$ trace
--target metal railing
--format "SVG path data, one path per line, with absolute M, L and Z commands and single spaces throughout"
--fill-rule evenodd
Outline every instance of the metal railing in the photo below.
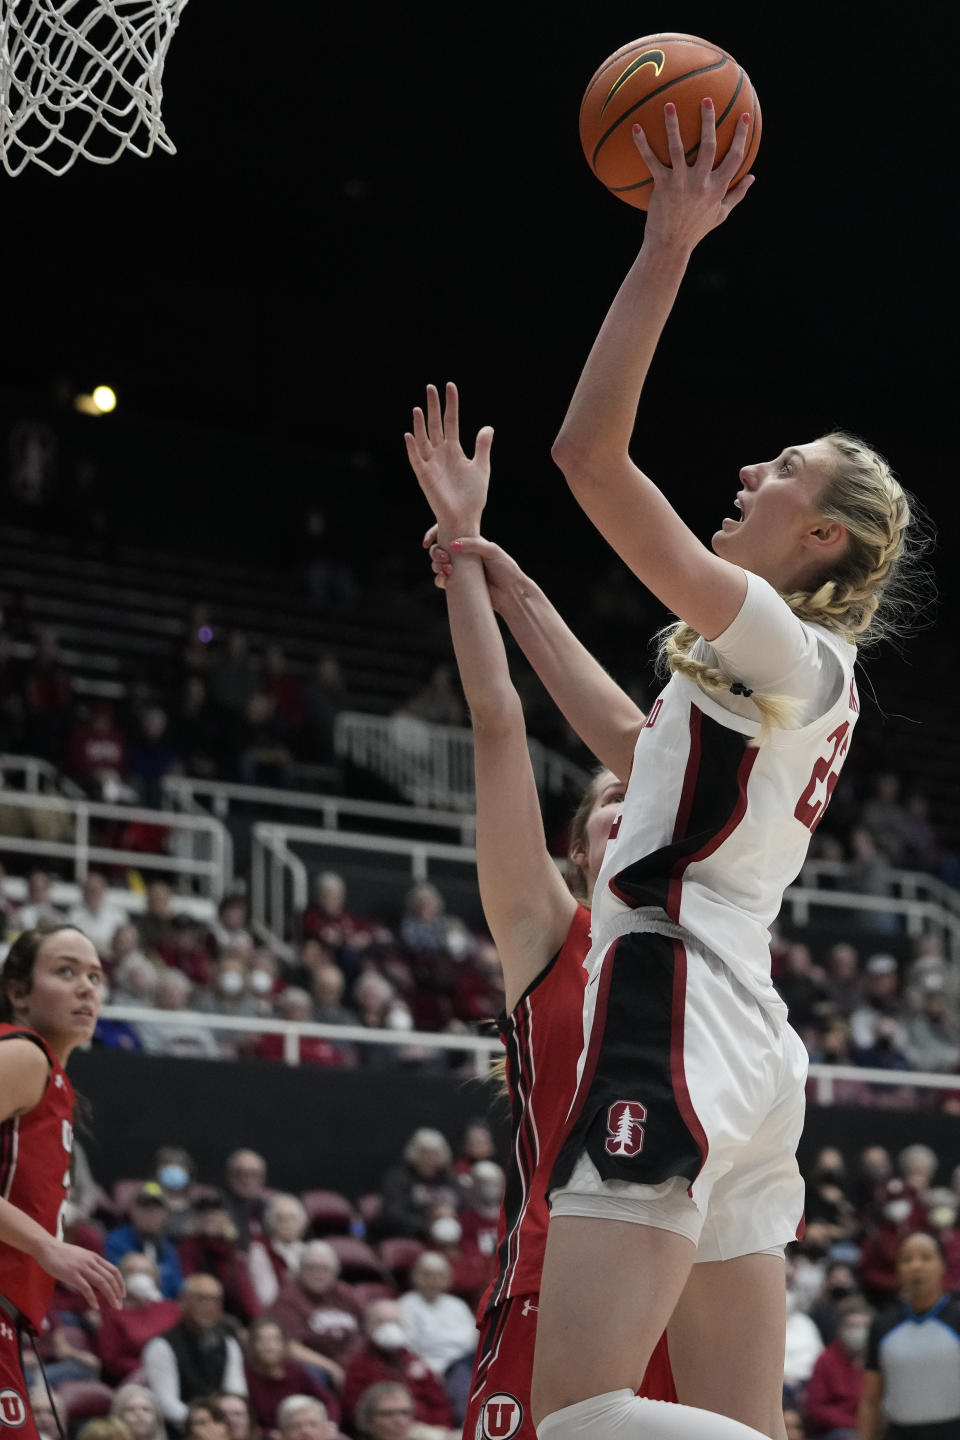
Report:
M 178 776 L 167 776 L 163 782 L 163 788 L 172 808 L 181 808 L 188 813 L 197 814 L 213 813 L 218 819 L 227 820 L 233 803 L 290 810 L 301 810 L 318 813 L 324 830 L 339 830 L 344 817 L 381 820 L 389 824 L 452 830 L 463 845 L 472 845 L 475 839 L 476 823 L 473 814 L 408 805 L 353 799 L 347 797 Z
M 308 870 L 302 858 L 291 849 L 291 844 L 338 849 L 343 852 L 365 852 L 372 856 L 403 856 L 409 861 L 404 871 L 411 884 L 430 880 L 432 862 L 444 862 L 475 869 L 477 853 L 473 847 L 268 822 L 260 822 L 252 828 L 250 909 L 251 924 L 258 936 L 286 959 L 293 955 L 289 939 L 292 928 L 291 917 L 303 912 L 309 901 Z
M 303 1038 L 322 1038 L 340 1044 L 383 1046 L 399 1049 L 456 1051 L 474 1054 L 479 1075 L 489 1073 L 491 1059 L 503 1053 L 501 1041 L 496 1037 L 368 1028 L 360 1025 L 335 1025 L 264 1018 L 238 1017 L 183 1011 L 173 1012 L 127 1005 L 105 1006 L 102 1012 L 102 1019 L 173 1028 L 186 1027 L 262 1036 L 275 1033 L 283 1036 L 283 1060 L 290 1065 L 300 1064 L 299 1041 Z M 853 1082 L 865 1088 L 960 1091 L 960 1075 L 811 1064 L 808 1076 L 817 1104 L 833 1104 L 836 1082 Z
M 202 892 L 216 901 L 225 893 L 230 875 L 230 838 L 221 822 L 210 816 L 197 816 L 94 801 L 0 789 L 0 806 L 24 810 L 28 823 L 30 812 L 60 813 L 72 824 L 72 837 L 63 840 L 43 839 L 22 835 L 0 835 L 0 850 L 65 861 L 80 882 L 86 877 L 91 864 L 149 869 L 196 881 Z M 97 843 L 91 840 L 91 822 L 99 820 L 149 825 L 169 832 L 169 852 L 158 854 Z
M 78 799 L 84 798 L 82 790 L 50 762 L 40 757 L 16 754 L 2 754 L 0 758 L 0 774 L 3 778 L 4 786 L 10 777 L 23 776 L 23 793 L 36 794 L 60 793 Z
M 417 805 L 447 807 L 456 810 L 473 810 L 475 806 L 473 734 L 471 728 L 432 724 L 402 712 L 386 717 L 357 712 L 342 712 L 336 719 L 334 737 L 336 756 L 372 772 Z M 549 750 L 537 741 L 528 742 L 538 790 L 557 793 L 569 788 L 582 791 L 590 781 L 589 774 L 570 760 Z
M 927 933 L 938 934 L 952 962 L 960 962 L 960 916 L 933 901 L 909 900 L 834 890 L 819 890 L 795 884 L 784 893 L 783 908 L 796 926 L 804 926 L 809 923 L 811 910 L 818 908 L 902 918 L 904 932 L 908 938 L 918 938 Z M 897 931 L 879 928 L 871 932 L 880 947 L 886 939 L 895 937 Z
M 929 900 L 960 916 L 960 892 L 937 877 L 923 871 L 898 868 L 891 868 L 888 877 L 893 888 L 894 897 L 907 900 Z M 805 888 L 820 889 L 825 882 L 849 880 L 850 864 L 845 861 L 811 860 L 804 864 L 799 883 Z

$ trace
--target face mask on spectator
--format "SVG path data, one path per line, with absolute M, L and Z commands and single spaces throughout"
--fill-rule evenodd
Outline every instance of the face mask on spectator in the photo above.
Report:
M 831 1300 L 836 1301 L 847 1298 L 855 1293 L 854 1288 L 848 1285 L 841 1284 L 830 1287 L 829 1292 Z
M 408 1010 L 403 1006 L 398 1006 L 391 1009 L 386 1016 L 386 1028 L 408 1031 L 413 1030 L 413 1020 Z
M 188 1185 L 190 1176 L 185 1168 L 181 1164 L 172 1163 L 164 1166 L 158 1171 L 157 1176 L 159 1182 L 166 1190 L 182 1190 Z
M 256 995 L 264 995 L 269 993 L 273 990 L 274 982 L 273 978 L 266 970 L 255 970 L 251 972 L 249 984 L 251 989 Z
M 239 995 L 243 990 L 245 986 L 244 976 L 239 971 L 230 970 L 221 974 L 218 979 L 218 988 L 224 995 L 231 996 Z
M 161 1300 L 162 1296 L 156 1284 L 150 1275 L 143 1273 L 135 1273 L 126 1279 L 126 1288 L 127 1294 L 138 1300 L 153 1302 Z
M 395 1321 L 389 1321 L 380 1325 L 372 1332 L 371 1339 L 376 1347 L 386 1351 L 396 1351 L 405 1347 L 406 1335 L 401 1323 Z
M 862 1354 L 865 1350 L 869 1332 L 869 1325 L 863 1322 L 845 1324 L 840 1333 L 842 1341 L 848 1350 L 855 1354 Z
M 930 1221 L 935 1228 L 942 1229 L 953 1226 L 956 1219 L 956 1211 L 950 1206 L 935 1206 L 929 1213 Z
M 888 1202 L 884 1207 L 883 1212 L 885 1218 L 895 1224 L 900 1224 L 907 1220 L 912 1210 L 912 1203 L 907 1199 L 899 1199 Z
M 460 1240 L 462 1233 L 462 1229 L 458 1221 L 453 1216 L 443 1216 L 434 1221 L 430 1229 L 430 1236 L 436 1242 L 443 1245 L 454 1244 Z

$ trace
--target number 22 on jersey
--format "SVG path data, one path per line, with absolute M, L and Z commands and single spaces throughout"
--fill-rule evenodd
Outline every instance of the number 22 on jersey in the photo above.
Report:
M 829 754 L 821 756 L 816 761 L 809 781 L 798 801 L 794 813 L 795 817 L 812 833 L 820 822 L 838 781 L 849 743 L 850 721 L 843 721 L 827 738 L 827 744 L 832 747 Z M 823 792 L 818 794 L 821 786 Z

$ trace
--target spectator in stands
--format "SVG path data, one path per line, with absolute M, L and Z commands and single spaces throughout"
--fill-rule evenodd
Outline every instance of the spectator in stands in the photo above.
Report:
M 296 1040 L 299 1063 L 331 1067 L 344 1064 L 344 1055 L 339 1047 L 324 1037 L 299 1035 Z M 313 1022 L 313 1007 L 310 993 L 296 986 L 288 986 L 277 999 L 275 1006 L 276 1018 L 295 1023 L 304 1024 Z M 280 1060 L 284 1058 L 286 1037 L 278 1032 L 260 1036 L 254 1048 L 254 1053 L 260 1058 Z
M 879 1222 L 863 1243 L 858 1267 L 863 1290 L 868 1300 L 877 1308 L 888 1302 L 897 1294 L 898 1286 L 897 1254 L 907 1236 L 926 1227 L 927 1214 L 912 1192 L 901 1179 L 893 1178 L 886 1183 Z
M 296 752 L 306 721 L 306 705 L 303 690 L 299 681 L 289 670 L 284 650 L 278 643 L 272 643 L 265 649 L 262 688 L 272 698 L 279 732 L 292 749 Z
M 255 943 L 249 927 L 247 899 L 242 893 L 234 892 L 223 897 L 219 903 L 216 918 L 209 923 L 208 941 L 212 954 L 216 956 L 225 950 L 252 952 Z
M 104 961 L 109 974 L 115 980 L 115 971 L 129 955 L 137 955 L 144 959 L 148 958 L 142 948 L 138 929 L 129 916 L 114 932 L 111 942 L 109 952 Z
M 900 984 L 898 967 L 894 955 L 878 953 L 870 956 L 865 967 L 862 1004 L 851 1015 L 850 1022 L 854 1043 L 858 1049 L 864 1050 L 873 1045 L 875 1037 L 875 1023 L 878 1018 L 890 1019 L 894 1023 L 893 1048 L 903 1052 L 906 1041 L 906 1031 L 900 1020 Z
M 399 932 L 402 942 L 413 954 L 447 954 L 449 949 L 450 918 L 446 916 L 443 898 L 434 885 L 424 882 L 411 888 L 407 895 Z
M 111 1414 L 122 1421 L 127 1427 L 134 1440 L 167 1440 L 166 1427 L 155 1396 L 146 1386 L 132 1383 L 121 1386 L 114 1395 L 111 1407 Z
M 471 1173 L 476 1162 L 496 1159 L 497 1149 L 492 1129 L 488 1121 L 482 1118 L 476 1118 L 469 1121 L 464 1128 L 453 1167 L 468 1192 L 471 1185 Z
M 950 1189 L 933 1192 L 928 1209 L 928 1223 L 931 1232 L 939 1242 L 945 1265 L 945 1287 L 952 1292 L 960 1287 L 960 1231 L 957 1227 L 958 1202 Z
M 42 628 L 37 633 L 33 659 L 27 666 L 24 682 L 26 725 L 32 752 L 55 763 L 60 764 L 65 750 L 73 695 L 71 677 L 60 662 L 58 637 L 53 630 Z
M 425 1239 L 428 1233 L 430 1209 L 439 1203 L 446 1203 L 459 1210 L 461 1202 L 461 1190 L 452 1166 L 452 1152 L 444 1136 L 437 1130 L 422 1128 L 414 1132 L 405 1148 L 402 1163 L 387 1170 L 381 1186 L 383 1201 L 380 1223 L 385 1234 Z
M 829 1226 L 831 1242 L 852 1238 L 856 1228 L 856 1211 L 845 1189 L 846 1177 L 846 1165 L 842 1153 L 834 1147 L 825 1147 L 817 1155 L 813 1171 L 807 1181 L 804 1212 L 807 1222 L 820 1222 Z
M 262 1233 L 262 1219 L 266 1203 L 267 1164 L 263 1157 L 250 1149 L 241 1149 L 231 1153 L 226 1162 L 225 1189 L 224 1195 L 226 1206 L 237 1232 L 237 1244 L 242 1251 L 247 1252 L 252 1238 L 258 1238 Z
M 205 987 L 214 979 L 214 966 L 202 942 L 202 926 L 188 913 L 184 912 L 172 917 L 167 941 L 157 947 L 158 953 L 166 964 L 181 972 L 194 986 Z M 212 1005 L 208 1007 L 211 1012 L 216 1008 Z
M 251 992 L 262 1007 L 262 1013 L 272 1013 L 275 997 L 283 987 L 280 978 L 280 966 L 276 955 L 265 946 L 258 946 L 253 953 L 249 967 L 249 983 Z
M 802 1034 L 812 1029 L 823 1015 L 829 1001 L 826 975 L 822 968 L 815 964 L 809 946 L 798 942 L 792 942 L 787 946 L 783 976 L 777 981 L 777 988 L 788 1007 L 790 1023 Z
M 212 978 L 212 990 L 199 996 L 196 1008 L 202 1012 L 237 1017 L 254 1018 L 263 1014 L 263 1006 L 250 991 L 248 957 L 242 951 L 225 950 L 217 961 Z M 221 1032 L 221 1039 L 226 1040 L 228 1032 Z M 233 1044 L 240 1038 L 239 1031 L 237 1037 L 233 1037 Z
M 353 997 L 358 1013 L 358 1023 L 366 1028 L 402 1032 L 414 1029 L 413 1017 L 407 1004 L 398 996 L 394 987 L 384 976 L 374 971 L 366 971 L 359 976 L 353 989 Z M 423 1062 L 437 1064 L 437 1056 L 430 1057 L 423 1049 L 411 1046 L 378 1044 L 362 1046 L 363 1062 L 367 1068 L 384 1068 L 402 1063 L 419 1064 Z
M 187 977 L 176 970 L 164 970 L 158 976 L 154 998 L 154 1008 L 167 1014 L 182 1012 L 183 1018 L 175 1026 L 152 1021 L 138 1022 L 138 1028 L 146 1053 L 209 1058 L 218 1058 L 219 1053 L 212 1029 L 194 1021 L 190 1001 L 193 988 Z
M 124 957 L 114 971 L 114 985 L 111 998 L 114 1004 L 149 1007 L 153 1005 L 159 976 L 158 968 L 138 950 Z M 122 929 L 133 929 L 129 926 Z
M 247 1393 L 242 1353 L 237 1341 L 224 1323 L 222 1286 L 214 1277 L 197 1273 L 187 1279 L 181 1292 L 182 1320 L 164 1334 L 149 1341 L 143 1352 L 143 1362 L 151 1389 L 156 1396 L 165 1419 L 179 1429 L 186 1421 L 189 1401 L 224 1389 L 243 1394 Z
M 170 731 L 169 716 L 160 704 L 152 703 L 145 706 L 138 716 L 137 731 L 130 745 L 128 769 L 130 777 L 144 805 L 154 809 L 165 809 L 163 778 L 180 769 L 181 759 Z
M 110 1385 L 118 1385 L 140 1369 L 143 1348 L 152 1338 L 164 1333 L 179 1321 L 181 1313 L 178 1301 L 164 1298 L 161 1292 L 159 1272 L 155 1260 L 143 1253 L 132 1251 L 122 1257 L 119 1267 L 127 1287 L 122 1310 L 106 1307 L 101 1310 L 97 1339 L 98 1349 L 103 1365 L 103 1377 Z
M 460 726 L 465 723 L 465 708 L 458 680 L 453 666 L 448 663 L 441 663 L 435 667 L 426 683 L 402 705 L 402 713 L 415 717 L 430 724 Z
M 894 880 L 891 865 L 868 828 L 861 824 L 853 828 L 850 838 L 851 860 L 847 871 L 846 886 L 853 893 L 888 899 L 894 895 Z M 855 912 L 855 921 L 859 929 L 881 935 L 899 934 L 900 926 L 899 916 L 884 909 L 866 909 Z
M 220 771 L 220 757 L 224 749 L 221 724 L 214 706 L 208 697 L 207 684 L 202 675 L 193 674 L 186 676 L 172 727 L 175 747 L 182 761 L 186 775 L 213 779 Z M 201 653 L 207 653 L 200 647 Z
M 838 1309 L 840 1302 L 855 1297 L 860 1298 L 858 1280 L 851 1265 L 847 1260 L 834 1259 L 827 1262 L 821 1291 L 808 1312 L 816 1324 L 825 1345 L 829 1345 L 836 1337 L 839 1322 Z
M 185 1148 L 176 1146 L 163 1146 L 158 1149 L 153 1160 L 151 1178 L 160 1185 L 167 1203 L 167 1220 L 166 1233 L 174 1243 L 178 1243 L 193 1230 L 195 1219 L 193 1204 L 197 1166 L 192 1156 Z
M 73 727 L 68 746 L 67 767 L 73 777 L 89 795 L 98 800 L 116 797 L 127 773 L 127 742 L 115 719 L 113 709 L 109 702 L 101 700 L 92 705 L 88 719 L 82 719 Z
M 277 1427 L 277 1415 L 281 1402 L 293 1395 L 312 1396 L 324 1405 L 328 1418 L 337 1421 L 340 1415 L 340 1404 L 333 1390 L 321 1381 L 305 1366 L 291 1357 L 288 1339 L 283 1329 L 276 1320 L 262 1315 L 251 1325 L 248 1333 L 246 1355 L 246 1375 L 249 1395 L 257 1421 L 265 1431 L 274 1431 Z
M 208 686 L 210 696 L 214 704 L 228 716 L 239 717 L 255 687 L 256 675 L 249 651 L 246 633 L 235 629 L 228 636 L 226 651 L 211 667 Z
M 333 1248 L 321 1239 L 305 1243 L 301 1255 L 299 1272 L 285 1282 L 269 1312 L 279 1323 L 291 1341 L 291 1355 L 306 1364 L 321 1367 L 338 1383 L 343 1367 L 362 1345 L 359 1326 L 360 1307 L 349 1286 L 339 1281 L 340 1263 Z
M 205 1396 L 191 1401 L 187 1407 L 187 1412 L 183 1427 L 183 1440 L 229 1440 L 229 1429 L 226 1418 L 215 1402 Z
M 364 1345 L 347 1366 L 342 1397 L 345 1418 L 348 1424 L 352 1421 L 354 1409 L 362 1393 L 375 1383 L 389 1381 L 405 1385 L 413 1397 L 416 1421 L 448 1428 L 453 1425 L 453 1412 L 442 1385 L 428 1365 L 409 1348 L 397 1301 L 382 1299 L 371 1302 L 363 1312 Z
M 328 962 L 317 966 L 313 973 L 311 988 L 314 1002 L 314 1018 L 319 1023 L 341 1025 L 354 1025 L 359 1022 L 356 1013 L 342 1003 L 345 986 L 345 978 L 342 970 L 335 964 Z
M 100 1376 L 102 1364 L 84 1327 L 60 1323 L 59 1315 L 54 1311 L 46 1317 L 43 1333 L 38 1343 L 46 1379 L 51 1386 L 55 1387 L 74 1381 L 97 1381 Z
M 338 1440 L 339 1432 L 329 1418 L 323 1403 L 312 1396 L 296 1395 L 289 1397 L 281 1403 L 277 1413 L 278 1431 L 278 1440 Z
M 880 1435 L 908 1437 L 944 1436 L 944 1440 L 960 1432 L 960 1299 L 944 1293 L 944 1262 L 934 1237 L 923 1234 L 910 1234 L 903 1239 L 897 1255 L 897 1277 L 901 1298 L 873 1321 L 868 1338 L 863 1391 L 859 1416 L 859 1440 L 879 1440 Z
M 299 1199 L 294 1195 L 276 1194 L 267 1202 L 263 1218 L 263 1238 L 251 1242 L 248 1259 L 251 1280 L 260 1302 L 265 1309 L 275 1303 L 282 1285 L 299 1272 L 308 1222 L 307 1212 Z
M 22 930 L 32 929 L 45 923 L 62 923 L 65 917 L 63 912 L 51 900 L 51 882 L 49 874 L 41 869 L 34 869 L 29 872 L 27 879 L 27 899 L 20 908 L 17 918 L 18 927 Z
M 234 750 L 235 754 L 234 768 L 239 781 L 246 784 L 290 788 L 292 755 L 275 714 L 275 703 L 272 697 L 261 690 L 255 690 L 246 700 L 241 718 L 235 726 Z
M 857 1440 L 857 1418 L 863 1386 L 864 1364 L 868 1337 L 873 1314 L 868 1304 L 860 1297 L 851 1297 L 840 1302 L 837 1308 L 839 1327 L 837 1337 L 829 1343 L 816 1360 L 804 1395 L 804 1407 L 811 1436 L 827 1440 Z
M 451 1292 L 462 1299 L 474 1310 L 495 1272 L 495 1259 L 471 1245 L 464 1244 L 462 1228 L 457 1210 L 449 1201 L 440 1201 L 432 1206 L 429 1212 L 427 1244 L 431 1250 L 442 1255 L 450 1265 L 452 1272 Z
M 337 716 L 344 709 L 349 707 L 349 698 L 340 664 L 335 656 L 329 654 L 318 660 L 303 693 L 307 717 L 307 727 L 304 737 L 307 757 L 320 764 L 331 764 L 335 758 L 334 735 Z
M 199 1194 L 194 1203 L 196 1222 L 194 1232 L 182 1240 L 180 1247 L 181 1264 L 185 1275 L 205 1274 L 214 1276 L 222 1285 L 224 1309 L 243 1323 L 260 1314 L 262 1307 L 250 1279 L 246 1257 L 237 1244 L 237 1232 L 222 1195 L 214 1190 Z
M 405 1385 L 387 1381 L 372 1385 L 359 1396 L 354 1409 L 354 1424 L 357 1435 L 363 1440 L 422 1440 L 423 1428 L 415 1425 L 415 1409 L 413 1397 Z
M 885 1199 L 887 1182 L 893 1177 L 893 1163 L 891 1155 L 885 1147 L 877 1145 L 867 1147 L 860 1152 L 852 1196 L 855 1207 L 859 1215 L 871 1222 L 878 1218 Z
M 825 987 L 828 1000 L 843 1015 L 850 1016 L 861 1001 L 861 982 L 859 956 L 856 947 L 848 942 L 840 942 L 831 946 L 827 954 L 826 977 Z
M 355 971 L 357 955 L 369 946 L 373 937 L 373 926 L 346 908 L 346 886 L 342 877 L 334 871 L 323 871 L 314 878 L 312 902 L 303 913 L 300 924 L 301 933 L 304 939 L 318 939 L 327 947 L 345 974 L 352 975 Z
M 883 1069 L 894 1071 L 908 1071 L 913 1068 L 909 1059 L 897 1043 L 903 1028 L 895 1018 L 876 1015 L 873 1021 L 873 1036 L 871 1045 L 857 1050 L 856 1063 L 864 1068 Z M 882 1094 L 875 1095 L 875 1103 L 912 1103 L 912 1092 L 906 1091 L 903 1101 L 896 1101 L 896 1091 L 891 1098 Z
M 458 1217 L 461 1227 L 463 1248 L 476 1250 L 485 1257 L 493 1256 L 496 1249 L 500 1209 L 504 1196 L 506 1180 L 503 1169 L 493 1160 L 480 1160 L 474 1164 L 469 1176 L 470 1184 L 465 1189 L 466 1203 Z
M 76 1440 L 132 1440 L 131 1434 L 124 1422 L 115 1417 L 109 1416 L 100 1416 L 88 1420 L 80 1426 L 76 1433 Z
M 903 864 L 907 844 L 908 828 L 907 817 L 900 798 L 900 779 L 895 773 L 885 772 L 876 777 L 873 796 L 864 806 L 862 814 L 863 826 L 870 834 L 879 850 L 893 867 Z
M 168 1209 L 163 1190 L 155 1181 L 147 1181 L 132 1199 L 129 1213 L 130 1223 L 109 1232 L 104 1245 L 105 1258 L 118 1266 L 124 1256 L 132 1252 L 145 1255 L 157 1264 L 161 1294 L 168 1299 L 174 1299 L 179 1293 L 183 1282 L 177 1251 L 166 1235 Z
M 409 1348 L 425 1361 L 443 1384 L 453 1409 L 456 1423 L 463 1425 L 478 1337 L 473 1313 L 465 1302 L 450 1292 L 453 1277 L 450 1265 L 442 1255 L 425 1251 L 416 1261 L 411 1272 L 411 1288 L 398 1301 L 398 1308 Z
M 495 1019 L 504 1010 L 505 996 L 502 966 L 496 947 L 491 940 L 480 939 L 474 943 L 473 950 L 466 963 L 459 967 L 453 1005 L 455 1017 L 469 1025 Z
M 819 1332 L 814 1322 L 804 1308 L 804 1297 L 796 1282 L 796 1258 L 788 1255 L 786 1265 L 787 1286 L 786 1293 L 787 1322 L 786 1327 L 786 1350 L 784 1370 L 784 1383 L 793 1390 L 803 1386 L 808 1382 L 817 1358 L 824 1348 Z
M 955 1073 L 960 1059 L 960 1022 L 948 999 L 942 977 L 932 974 L 927 976 L 923 988 L 923 1005 L 919 1014 L 908 1016 L 905 1022 L 905 1051 L 916 1069 L 929 1072 Z
M 172 906 L 172 890 L 168 883 L 159 879 L 148 883 L 145 911 L 133 918 L 139 933 L 144 952 L 161 952 L 171 944 L 174 913 Z
M 97 871 L 91 871 L 82 883 L 82 901 L 70 908 L 67 918 L 69 923 L 75 926 L 91 940 L 102 958 L 110 955 L 114 936 L 118 930 L 128 924 L 128 915 L 110 899 L 105 877 Z
M 940 1164 L 938 1154 L 930 1147 L 921 1143 L 914 1143 L 901 1150 L 897 1157 L 897 1170 L 900 1177 L 912 1193 L 921 1203 L 926 1204 Z
M 218 1390 L 211 1398 L 215 1400 L 226 1420 L 229 1432 L 229 1440 L 261 1440 L 261 1432 L 251 1407 L 249 1396 Z

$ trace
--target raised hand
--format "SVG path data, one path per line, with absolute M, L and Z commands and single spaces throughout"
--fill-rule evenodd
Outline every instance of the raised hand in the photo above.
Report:
M 501 614 L 510 596 L 522 595 L 524 586 L 530 583 L 514 559 L 499 546 L 479 536 L 458 536 L 446 546 L 438 542 L 438 528 L 435 524 L 426 533 L 422 542 L 423 548 L 429 551 L 435 586 L 445 590 L 447 578 L 451 575 L 458 555 L 476 555 L 483 561 L 484 572 L 493 608 Z
M 640 125 L 633 126 L 634 141 L 654 179 L 654 188 L 647 214 L 643 243 L 660 243 L 691 249 L 711 230 L 723 222 L 752 186 L 755 177 L 747 175 L 732 189 L 728 188 L 743 160 L 749 135 L 749 115 L 741 116 L 728 152 L 716 168 L 716 118 L 712 100 L 706 98 L 701 105 L 701 138 L 696 158 L 692 164 L 686 162 L 676 107 L 670 103 L 665 106 L 665 120 L 671 164 L 662 164 L 650 147 Z
M 409 460 L 423 492 L 433 512 L 444 539 L 479 533 L 481 515 L 486 501 L 490 469 L 490 452 L 493 436 L 492 427 L 483 427 L 477 435 L 474 456 L 468 459 L 461 446 L 459 436 L 459 401 L 456 386 L 448 382 L 445 393 L 445 406 L 442 416 L 438 391 L 433 385 L 428 385 L 426 395 L 426 414 L 417 406 L 413 412 L 413 434 L 407 432 L 404 437 Z

